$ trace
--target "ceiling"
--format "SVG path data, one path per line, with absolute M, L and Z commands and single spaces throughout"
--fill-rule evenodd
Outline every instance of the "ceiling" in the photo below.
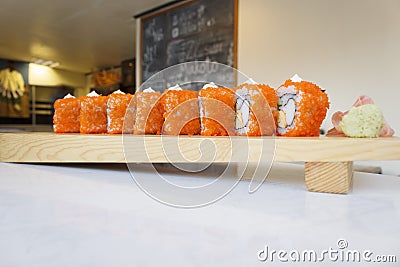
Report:
M 34 57 L 61 62 L 58 68 L 77 72 L 86 73 L 95 68 L 107 67 L 119 65 L 121 61 L 135 56 L 135 23 L 133 15 L 169 2 L 169 0 L 117 0 L 113 1 L 97 0 L 38 0 L 34 1 L 18 0 L 0 0 L 0 58 L 29 61 Z

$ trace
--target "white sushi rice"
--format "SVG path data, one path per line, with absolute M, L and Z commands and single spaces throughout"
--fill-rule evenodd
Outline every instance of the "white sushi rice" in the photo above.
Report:
M 242 88 L 238 89 L 235 93 L 236 100 L 235 109 L 236 113 L 235 120 L 235 129 L 236 133 L 241 134 L 247 134 L 249 130 L 250 122 L 250 98 L 249 91 L 244 85 Z
M 199 109 L 200 120 L 201 124 L 200 122 L 201 132 L 205 131 L 204 130 L 204 127 L 202 119 L 204 116 L 204 110 L 202 100 L 202 99 L 200 96 L 198 97 Z
M 300 113 L 296 110 L 296 104 L 300 102 L 302 98 L 302 92 L 298 92 L 295 87 L 292 85 L 287 87 L 282 86 L 277 90 L 277 94 L 279 98 L 278 129 L 277 129 L 280 134 L 285 134 L 289 130 L 295 127 L 295 116 Z M 295 76 L 293 78 L 299 80 Z M 298 77 L 300 80 L 302 79 Z

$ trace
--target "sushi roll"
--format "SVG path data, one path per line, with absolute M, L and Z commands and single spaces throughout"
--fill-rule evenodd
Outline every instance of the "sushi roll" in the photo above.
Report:
M 221 136 L 234 135 L 235 107 L 235 95 L 234 91 L 228 88 L 220 87 L 212 83 L 210 84 L 206 84 L 199 92 L 199 102 L 201 125 L 201 135 L 206 136 Z
M 98 133 L 96 134 L 103 133 L 107 133 L 107 96 L 103 96 L 99 95 L 94 91 L 93 91 L 86 96 L 80 98 L 80 132 L 85 134 Z
M 162 107 L 160 103 L 160 99 L 161 93 L 155 91 L 151 88 L 147 88 L 141 92 L 136 92 L 133 98 L 133 107 L 135 120 L 134 127 L 134 134 L 161 134 L 163 123 L 164 121 Z
M 276 130 L 277 105 L 278 99 L 275 90 L 267 85 L 251 83 L 250 82 L 241 85 L 235 89 L 236 96 L 235 111 L 236 109 L 235 128 L 235 134 L 240 135 L 255 136 L 274 135 Z
M 176 86 L 169 88 L 165 91 L 161 97 L 161 102 L 163 111 L 164 123 L 162 133 L 168 135 L 177 135 L 181 134 L 186 135 L 196 135 L 200 134 L 199 104 L 198 103 L 198 93 L 195 91 L 181 89 L 179 85 Z
M 121 134 L 122 132 L 127 133 L 133 133 L 132 109 L 128 109 L 128 106 L 132 98 L 132 94 L 126 94 L 119 89 L 108 96 L 107 105 L 107 133 L 116 134 Z
M 310 82 L 304 81 L 296 74 L 277 89 L 277 94 L 279 99 L 278 106 L 278 123 L 277 134 L 283 136 L 319 136 L 321 124 L 325 118 L 329 104 L 328 96 L 320 87 Z
M 54 110 L 55 110 L 53 118 L 53 129 L 55 133 L 80 133 L 80 100 L 69 94 L 62 99 L 57 99 L 54 104 Z

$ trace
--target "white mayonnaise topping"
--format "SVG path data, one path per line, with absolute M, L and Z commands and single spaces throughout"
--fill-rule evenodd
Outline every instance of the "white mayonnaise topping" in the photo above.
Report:
M 68 93 L 64 98 L 65 99 L 71 98 L 75 98 L 76 97 Z
M 245 84 L 259 84 L 251 78 L 248 79 L 248 80 L 243 83 Z
M 218 88 L 218 86 L 213 82 L 209 82 L 211 83 L 205 84 L 202 88 L 202 89 L 213 88 Z
M 113 92 L 113 94 L 125 94 L 125 93 L 118 89 L 118 90 Z
M 149 88 L 143 90 L 143 92 L 147 93 L 151 92 L 155 92 L 151 87 L 147 87 Z
M 300 82 L 304 80 L 302 78 L 297 75 L 299 74 L 295 74 L 290 80 L 293 82 Z
M 88 94 L 86 95 L 90 97 L 95 97 L 100 96 L 94 91 L 93 91 Z
M 176 85 L 168 88 L 168 90 L 182 90 L 182 89 L 177 83 Z

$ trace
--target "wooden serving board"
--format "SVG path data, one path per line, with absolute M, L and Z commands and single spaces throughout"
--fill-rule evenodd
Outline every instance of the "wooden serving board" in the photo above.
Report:
M 202 154 L 215 153 L 215 157 L 201 161 L 203 162 L 259 162 L 263 148 L 265 153 L 274 153 L 269 159 L 278 162 L 305 162 L 306 183 L 309 190 L 321 192 L 347 193 L 351 186 L 352 168 L 352 161 L 375 160 L 400 160 L 400 137 L 378 138 L 315 137 L 237 137 L 167 136 L 105 135 L 62 134 L 46 133 L 0 133 L 0 162 L 36 163 L 126 163 L 124 148 L 129 150 L 128 162 L 144 163 L 148 162 L 155 163 L 182 162 L 182 158 L 174 154 L 166 156 L 164 151 L 178 143 L 180 151 L 188 160 L 196 161 Z M 199 146 L 204 141 L 211 141 L 214 146 L 206 146 L 200 153 Z M 249 154 L 246 158 L 239 156 L 244 153 Z

